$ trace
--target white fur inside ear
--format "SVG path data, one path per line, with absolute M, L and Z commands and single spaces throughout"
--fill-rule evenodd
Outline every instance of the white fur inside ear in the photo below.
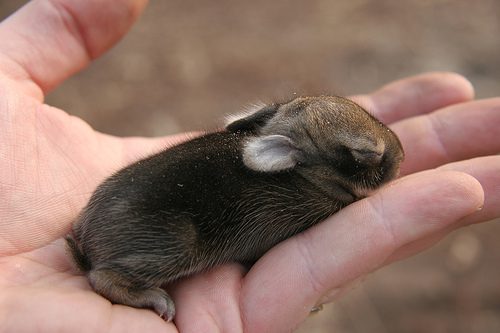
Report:
M 247 117 L 255 113 L 260 110 L 266 106 L 266 104 L 262 102 L 258 102 L 250 105 L 242 111 L 238 113 L 234 114 L 230 114 L 225 116 L 225 126 L 227 126 L 232 123 Z
M 290 138 L 282 135 L 267 135 L 269 136 L 255 137 L 251 138 L 244 144 L 243 151 L 243 161 L 246 166 L 255 171 L 270 172 L 280 171 L 292 168 L 297 164 L 296 156 L 297 150 Z

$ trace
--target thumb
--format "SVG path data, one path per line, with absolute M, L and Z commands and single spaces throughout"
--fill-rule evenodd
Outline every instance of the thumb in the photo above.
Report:
M 373 196 L 357 202 L 342 210 L 327 220 L 301 234 L 282 243 L 265 255 L 251 270 L 246 277 L 241 294 L 242 309 L 245 331 L 252 332 L 278 332 L 291 330 L 306 318 L 312 308 L 322 299 L 333 290 L 339 290 L 344 286 L 364 275 L 382 266 L 385 260 L 400 247 L 433 233 L 445 229 L 465 216 L 474 212 L 483 205 L 484 197 L 483 189 L 476 179 L 464 173 L 452 171 L 438 171 L 434 170 L 408 176 L 386 186 Z M 289 327 L 283 327 L 283 323 L 288 323 Z
M 21 90 L 42 101 L 43 95 L 55 87 L 69 76 L 87 66 L 91 60 L 99 56 L 117 42 L 131 26 L 146 4 L 146 0 L 55 0 L 49 1 L 33 0 L 27 4 L 0 24 L 0 52 L 1 56 L 0 71 L 17 81 Z

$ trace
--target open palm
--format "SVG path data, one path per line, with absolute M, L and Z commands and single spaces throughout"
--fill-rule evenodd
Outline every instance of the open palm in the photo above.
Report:
M 106 50 L 123 35 L 140 12 L 144 4 L 141 0 L 99 1 L 41 0 L 32 2 L 0 25 L 0 75 L 0 331 L 11 332 L 97 331 L 204 332 L 275 332 L 288 331 L 300 323 L 315 305 L 329 301 L 355 280 L 384 265 L 423 250 L 459 226 L 489 220 L 500 214 L 500 157 L 492 155 L 500 151 L 500 99 L 470 102 L 473 93 L 469 84 L 457 75 L 441 73 L 427 74 L 395 82 L 368 96 L 354 98 L 391 126 L 400 137 L 407 154 L 402 170 L 403 177 L 371 197 L 351 205 L 323 223 L 275 247 L 247 273 L 238 265 L 227 265 L 179 282 L 170 290 L 178 309 L 175 323 L 166 323 L 152 311 L 111 304 L 91 290 L 85 277 L 75 270 L 66 253 L 62 239 L 97 184 L 114 171 L 140 157 L 181 140 L 184 136 L 155 139 L 114 137 L 97 132 L 81 120 L 43 103 L 44 94 Z

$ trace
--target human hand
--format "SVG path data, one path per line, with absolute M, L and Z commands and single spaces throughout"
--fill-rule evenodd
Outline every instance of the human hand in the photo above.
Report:
M 406 151 L 406 160 L 402 166 L 403 177 L 372 196 L 348 207 L 323 223 L 282 243 L 268 253 L 246 274 L 239 265 L 228 265 L 181 281 L 169 291 L 178 305 L 175 325 L 163 321 L 152 311 L 111 304 L 91 290 L 85 278 L 73 270 L 61 239 L 97 184 L 113 171 L 180 137 L 156 139 L 118 138 L 95 132 L 83 121 L 42 103 L 44 94 L 105 50 L 124 33 L 142 8 L 143 1 L 78 1 L 35 1 L 0 25 L 0 65 L 0 310 L 0 331 L 102 331 L 202 332 L 223 331 L 274 332 L 289 331 L 303 320 L 314 305 L 330 300 L 353 281 L 382 266 L 422 250 L 459 226 L 484 221 L 499 216 L 500 158 L 496 156 L 482 157 L 500 151 L 498 140 L 500 115 L 500 99 L 470 102 L 472 91 L 468 83 L 456 75 L 438 73 L 402 80 L 368 96 L 355 98 L 392 127 L 399 136 Z M 440 166 L 437 170 L 419 171 Z

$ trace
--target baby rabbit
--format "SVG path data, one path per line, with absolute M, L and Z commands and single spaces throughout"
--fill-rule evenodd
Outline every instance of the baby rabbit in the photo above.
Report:
M 318 97 L 300 97 L 284 103 L 270 104 L 253 113 L 235 120 L 222 131 L 207 134 L 166 150 L 128 166 L 110 177 L 98 187 L 73 227 L 72 235 L 67 237 L 67 242 L 78 265 L 87 275 L 93 289 L 112 302 L 140 308 L 151 308 L 169 322 L 175 314 L 174 302 L 160 286 L 223 263 L 234 262 L 250 265 L 276 244 L 316 224 L 395 177 L 404 155 L 400 142 L 392 131 L 352 101 L 339 97 L 322 96 Z

